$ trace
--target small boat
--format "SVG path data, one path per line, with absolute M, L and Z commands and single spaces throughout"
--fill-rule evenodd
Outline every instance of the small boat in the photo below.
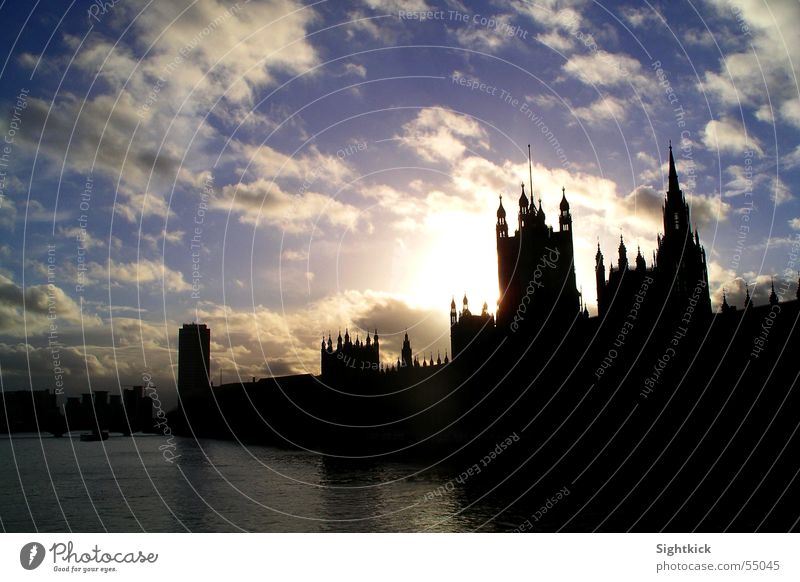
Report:
M 94 431 L 90 433 L 82 433 L 80 436 L 80 440 L 86 442 L 104 441 L 108 439 L 109 435 L 108 431 Z

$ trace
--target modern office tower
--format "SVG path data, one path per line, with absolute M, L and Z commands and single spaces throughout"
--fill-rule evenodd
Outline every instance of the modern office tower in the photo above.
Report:
M 193 323 L 183 325 L 179 331 L 178 348 L 178 388 L 179 394 L 182 399 L 189 397 L 207 394 L 210 384 L 210 329 L 204 324 L 197 324 Z

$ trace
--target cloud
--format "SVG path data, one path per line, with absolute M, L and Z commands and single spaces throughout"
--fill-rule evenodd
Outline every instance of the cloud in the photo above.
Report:
M 431 9 L 429 5 L 423 0 L 360 0 L 365 6 L 373 10 L 378 10 L 384 12 L 397 12 L 401 10 L 406 11 L 426 11 Z
M 415 151 L 422 159 L 430 162 L 443 161 L 451 162 L 461 157 L 467 149 L 479 147 L 485 149 L 489 147 L 487 134 L 478 121 L 470 117 L 441 108 L 436 107 L 422 109 L 413 120 L 403 125 L 403 132 L 399 137 L 404 145 Z
M 759 141 L 752 133 L 748 133 L 744 127 L 735 120 L 724 118 L 720 120 L 711 120 L 706 124 L 702 136 L 703 143 L 710 150 L 730 153 L 743 154 L 752 151 L 762 156 L 763 152 Z
M 283 183 L 287 180 L 294 180 L 298 182 L 305 182 L 305 188 L 319 181 L 335 186 L 341 185 L 354 176 L 354 172 L 346 161 L 349 155 L 357 155 L 368 148 L 365 142 L 346 142 L 333 154 L 322 153 L 315 145 L 311 145 L 307 150 L 293 155 L 289 155 L 265 144 L 255 145 L 238 142 L 233 142 L 232 147 L 239 161 L 246 160 L 248 165 L 247 174 L 259 178 L 274 179 Z M 241 167 L 238 172 L 242 174 L 246 171 Z M 352 150 L 356 154 L 349 154 Z
M 621 123 L 625 120 L 630 109 L 630 104 L 624 100 L 608 95 L 604 95 L 588 105 L 581 107 L 573 107 L 570 112 L 580 120 L 594 126 L 602 125 L 610 122 L 617 123 Z
M 120 262 L 110 259 L 106 265 L 93 262 L 88 264 L 88 277 L 91 282 L 115 285 L 123 284 L 127 285 L 134 284 L 138 286 L 157 286 L 165 291 L 174 292 L 182 292 L 191 290 L 191 285 L 187 283 L 182 274 L 157 261 L 142 258 L 137 261 L 128 263 Z
M 647 28 L 653 25 L 658 25 L 662 24 L 662 17 L 654 8 L 648 9 L 633 7 L 623 7 L 621 11 L 624 19 L 632 26 L 635 28 Z
M 574 38 L 555 31 L 550 32 L 536 35 L 536 39 L 544 45 L 560 52 L 565 52 L 573 48 L 575 44 Z
M 736 10 L 731 10 L 731 4 L 726 0 L 708 0 L 716 9 L 718 17 L 728 21 L 736 33 L 733 42 L 724 42 L 733 46 L 720 61 L 718 70 L 707 71 L 699 87 L 713 95 L 725 108 L 738 108 L 740 104 L 760 110 L 770 102 L 782 120 L 800 128 L 800 109 L 796 79 L 800 73 L 800 45 L 790 41 L 800 25 L 800 12 L 794 2 L 772 2 L 767 8 L 761 0 L 742 0 L 736 3 Z
M 118 200 L 114 208 L 116 212 L 132 223 L 138 223 L 141 218 L 152 216 L 164 219 L 175 215 L 168 206 L 166 199 L 152 192 L 146 193 L 138 193 L 128 192 Z
M 66 33 L 63 41 L 76 51 L 73 62 L 63 55 L 45 56 L 44 62 L 62 68 L 71 65 L 74 77 L 98 79 L 91 94 L 81 95 L 63 91 L 52 104 L 41 98 L 29 98 L 20 140 L 29 154 L 38 146 L 38 154 L 83 176 L 102 173 L 120 184 L 116 210 L 127 220 L 134 222 L 142 215 L 165 218 L 169 213 L 165 200 L 177 180 L 178 186 L 191 186 L 191 177 L 213 165 L 211 143 L 220 137 L 216 125 L 252 108 L 255 91 L 275 84 L 282 75 L 302 75 L 320 62 L 317 53 L 305 32 L 318 15 L 312 9 L 292 0 L 269 0 L 262 2 L 234 3 L 217 0 L 179 0 L 167 3 L 132 0 L 114 6 L 117 18 L 105 20 L 85 42 Z M 130 20 L 133 33 L 118 37 L 116 28 Z M 147 192 L 147 204 L 141 205 Z
M 10 278 L 0 274 L 0 337 L 22 338 L 29 334 L 37 334 L 49 329 L 51 322 L 57 326 L 67 323 L 75 323 L 83 321 L 88 326 L 100 324 L 99 319 L 89 314 L 81 315 L 81 308 L 62 288 L 54 283 L 27 286 L 24 290 Z
M 260 179 L 253 182 L 226 186 L 222 189 L 222 195 L 212 200 L 212 207 L 237 213 L 241 222 L 255 224 L 263 223 L 279 227 L 290 233 L 310 232 L 317 224 L 328 224 L 338 227 L 348 228 L 357 224 L 360 214 L 359 209 L 347 203 L 313 191 L 302 191 L 295 195 L 285 192 L 274 182 L 264 179 Z
M 627 55 L 619 53 L 610 53 L 604 50 L 597 50 L 588 55 L 582 54 L 573 54 L 563 66 L 563 70 L 570 76 L 581 81 L 586 84 L 598 87 L 610 87 L 631 84 L 641 88 L 649 86 L 648 81 L 641 72 L 642 67 L 639 61 Z

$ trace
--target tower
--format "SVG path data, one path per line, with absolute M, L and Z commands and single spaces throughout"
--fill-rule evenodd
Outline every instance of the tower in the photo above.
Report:
M 507 238 L 508 234 L 508 226 L 506 220 L 506 212 L 503 206 L 502 201 L 502 195 L 498 198 L 500 199 L 497 214 L 496 234 L 497 238 Z
M 690 210 L 680 186 L 671 144 L 669 145 L 669 155 L 668 187 L 663 208 L 664 235 L 658 243 L 657 260 L 659 275 L 665 283 L 669 281 L 672 289 L 667 289 L 669 296 L 668 302 L 674 304 L 675 309 L 684 309 L 686 303 L 693 295 L 699 286 L 703 289 L 699 296 L 698 307 L 700 314 L 711 315 L 711 303 L 708 288 L 708 271 L 705 251 L 700 244 L 699 233 L 690 226 Z
M 451 301 L 450 308 L 450 325 L 452 326 L 456 324 L 457 322 L 457 317 L 456 304 L 453 296 Z
M 410 367 L 413 365 L 412 356 L 412 352 L 407 332 L 406 331 L 403 343 L 401 353 L 401 365 L 404 367 Z
M 600 248 L 599 240 L 597 246 L 595 271 L 596 275 L 596 287 L 597 293 L 598 313 L 602 315 L 605 311 L 605 303 L 604 299 L 605 293 L 605 273 L 604 258 Z
M 566 198 L 565 193 L 565 188 L 562 187 L 562 198 L 560 203 L 559 224 L 561 232 L 571 232 L 572 228 L 572 220 L 569 203 Z
M 623 237 L 624 236 L 620 235 L 620 243 L 618 249 L 618 267 L 620 271 L 626 270 L 628 265 L 627 254 L 627 249 L 624 243 Z
M 207 395 L 210 384 L 210 329 L 204 324 L 197 324 L 193 323 L 183 325 L 179 331 L 178 346 L 178 390 L 181 398 Z

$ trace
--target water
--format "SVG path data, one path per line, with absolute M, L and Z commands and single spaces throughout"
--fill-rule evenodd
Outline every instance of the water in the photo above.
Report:
M 0 523 L 4 531 L 87 532 L 219 532 L 242 531 L 279 532 L 367 531 L 501 531 L 511 529 L 526 518 L 507 511 L 495 518 L 501 508 L 483 500 L 467 499 L 468 493 L 458 486 L 438 497 L 426 500 L 426 494 L 445 484 L 453 475 L 442 469 L 413 464 L 376 461 L 356 462 L 325 458 L 313 453 L 219 441 L 176 438 L 177 462 L 167 463 L 158 448 L 165 443 L 163 436 L 113 436 L 105 442 L 82 442 L 77 438 L 40 438 L 36 435 L 14 435 L 0 439 Z

